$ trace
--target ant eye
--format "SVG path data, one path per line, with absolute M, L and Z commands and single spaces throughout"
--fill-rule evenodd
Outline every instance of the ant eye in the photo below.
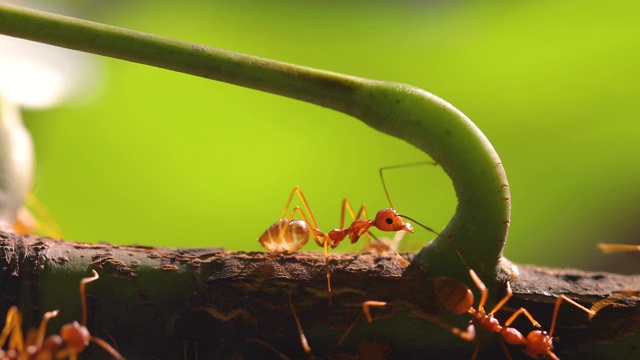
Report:
M 393 224 L 393 220 L 390 218 L 386 218 L 385 221 L 387 224 Z

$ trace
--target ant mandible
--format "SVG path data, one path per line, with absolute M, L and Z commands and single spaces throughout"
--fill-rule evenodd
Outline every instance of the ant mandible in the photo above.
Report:
M 2 347 L 9 337 L 8 350 L 1 353 L 0 358 L 5 359 L 53 359 L 68 358 L 72 360 L 76 360 L 78 355 L 88 346 L 90 341 L 100 346 L 114 358 L 120 360 L 125 358 L 106 342 L 98 337 L 92 336 L 86 326 L 87 318 L 87 312 L 85 294 L 85 287 L 87 283 L 97 280 L 99 276 L 96 271 L 92 270 L 93 276 L 81 279 L 80 284 L 82 319 L 81 324 L 76 321 L 62 326 L 59 335 L 51 335 L 45 338 L 46 326 L 49 320 L 58 315 L 58 310 L 46 312 L 43 317 L 36 333 L 28 335 L 26 345 L 22 332 L 22 315 L 16 306 L 11 307 L 7 313 L 5 326 L 0 335 L 0 347 Z
M 304 195 L 299 187 L 294 187 L 287 201 L 279 220 L 270 226 L 258 239 L 260 243 L 265 249 L 275 253 L 294 253 L 301 249 L 308 241 L 311 234 L 317 245 L 324 248 L 328 291 L 330 300 L 332 294 L 328 247 L 335 248 L 348 236 L 352 244 L 356 243 L 362 235 L 369 233 L 369 229 L 373 227 L 386 232 L 408 231 L 413 232 L 411 224 L 405 222 L 404 218 L 414 222 L 410 217 L 398 214 L 391 202 L 383 177 L 383 170 L 407 165 L 380 168 L 379 172 L 387 199 L 391 207 L 378 211 L 373 220 L 367 219 L 366 206 L 362 205 L 356 214 L 347 198 L 343 199 L 342 204 L 339 228 L 334 229 L 327 233 L 321 231 Z M 296 194 L 302 202 L 303 208 L 296 206 L 289 212 L 292 200 Z M 345 209 L 353 219 L 352 224 L 345 228 Z M 301 219 L 293 219 L 294 214 L 300 215 Z M 435 233 L 431 228 L 421 225 L 425 228 Z

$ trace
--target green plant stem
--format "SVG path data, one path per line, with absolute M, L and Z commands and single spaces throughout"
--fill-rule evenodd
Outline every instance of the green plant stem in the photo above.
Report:
M 433 274 L 469 279 L 463 266 L 450 266 L 461 263 L 447 238 L 454 240 L 464 254 L 473 256 L 469 262 L 471 266 L 477 268 L 488 282 L 493 280 L 506 239 L 510 216 L 509 188 L 501 161 L 486 137 L 465 115 L 443 100 L 425 91 L 409 85 L 369 80 L 280 62 L 87 21 L 0 4 L 0 33 L 59 46 L 173 70 L 290 97 L 333 109 L 356 117 L 378 130 L 405 140 L 429 154 L 451 178 L 459 201 L 456 213 L 441 236 L 420 252 L 418 259 L 423 266 L 428 266 Z

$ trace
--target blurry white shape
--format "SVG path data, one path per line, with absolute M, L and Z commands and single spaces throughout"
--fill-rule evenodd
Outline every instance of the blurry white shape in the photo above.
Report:
M 18 211 L 22 206 L 27 193 L 32 188 L 33 166 L 33 149 L 31 137 L 21 121 L 20 111 L 17 105 L 0 99 L 0 138 L 2 142 L 0 146 L 0 198 L 0 230 L 10 230 L 15 222 Z
M 32 139 L 22 122 L 20 108 L 40 109 L 52 107 L 73 99 L 87 96 L 94 89 L 98 79 L 98 64 L 96 58 L 83 53 L 25 40 L 0 35 L 0 230 L 8 230 L 12 228 L 29 192 L 33 185 L 33 170 L 34 164 Z M 20 2 L 16 5 L 31 6 L 39 2 Z
M 96 88 L 98 67 L 95 61 L 88 55 L 78 52 L 29 41 L 4 36 L 0 36 L 0 98 L 24 108 L 48 108 L 87 94 L 88 90 Z

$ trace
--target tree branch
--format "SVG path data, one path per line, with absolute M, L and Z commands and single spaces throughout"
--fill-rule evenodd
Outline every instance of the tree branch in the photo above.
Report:
M 437 301 L 432 288 L 432 275 L 415 263 L 404 269 L 393 256 L 376 256 L 368 253 L 335 255 L 331 260 L 334 288 L 333 306 L 328 304 L 323 253 L 304 253 L 275 256 L 263 253 L 233 253 L 217 249 L 173 249 L 64 242 L 43 238 L 24 237 L 0 232 L 0 288 L 3 292 L 0 312 L 17 303 L 21 309 L 32 309 L 24 314 L 26 324 L 36 326 L 43 312 L 59 308 L 61 314 L 50 322 L 49 329 L 54 332 L 64 323 L 80 318 L 78 282 L 94 268 L 100 273 L 100 279 L 87 285 L 89 304 L 89 330 L 116 346 L 125 357 L 170 359 L 181 358 L 224 358 L 279 358 L 265 343 L 292 358 L 305 358 L 288 301 L 290 295 L 314 354 L 322 358 L 344 353 L 355 354 L 357 345 L 377 349 L 366 340 L 389 346 L 390 358 L 422 357 L 426 353 L 435 358 L 469 358 L 475 345 L 460 339 L 433 321 L 465 327 L 470 317 L 449 315 Z M 590 322 L 585 313 L 569 305 L 562 305 L 555 333 L 558 338 L 555 351 L 562 359 L 581 359 L 598 353 L 604 359 L 637 357 L 640 337 L 640 305 L 637 299 L 629 299 L 616 306 L 605 308 Z M 586 306 L 617 291 L 640 288 L 640 277 L 544 268 L 520 265 L 520 275 L 512 283 L 514 298 L 497 315 L 502 321 L 522 305 L 548 330 L 556 296 L 563 293 Z M 361 319 L 340 348 L 334 346 L 345 331 L 360 315 L 362 302 L 368 300 L 387 301 L 388 306 L 373 309 L 374 322 L 370 325 Z M 484 335 L 480 358 L 505 358 L 494 336 Z M 512 324 L 526 334 L 533 327 L 524 320 Z M 109 357 L 95 346 L 90 351 L 91 357 Z M 509 348 L 513 358 L 525 358 L 518 348 Z M 490 296 L 500 298 L 504 295 L 504 285 L 501 291 Z

